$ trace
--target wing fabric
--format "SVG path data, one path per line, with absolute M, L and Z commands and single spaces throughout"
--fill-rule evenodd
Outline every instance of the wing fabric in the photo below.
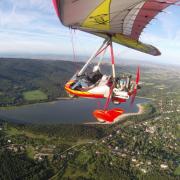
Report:
M 113 41 L 133 49 L 149 54 L 156 56 L 161 54 L 158 49 L 150 45 L 140 42 L 139 38 L 143 30 L 152 19 L 160 12 L 170 5 L 179 2 L 180 0 L 52 0 L 57 14 L 64 25 L 72 28 L 77 29 L 94 34 L 98 36 L 106 38 L 106 37 L 111 36 Z

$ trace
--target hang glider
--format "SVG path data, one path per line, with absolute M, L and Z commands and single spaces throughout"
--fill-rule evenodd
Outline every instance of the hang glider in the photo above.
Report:
M 124 109 L 117 108 L 109 109 L 110 102 L 117 105 L 126 102 L 131 99 L 130 104 L 133 105 L 137 94 L 140 89 L 140 67 L 137 68 L 136 75 L 136 79 L 132 79 L 132 75 L 117 75 L 115 71 L 115 61 L 112 42 L 115 42 L 133 49 L 152 55 L 157 56 L 161 54 L 158 49 L 151 45 L 146 44 L 139 41 L 140 36 L 143 30 L 154 17 L 165 8 L 180 1 L 180 0 L 107 0 L 52 0 L 57 14 L 60 20 L 64 25 L 73 29 L 76 29 L 102 37 L 105 39 L 101 46 L 97 50 L 87 61 L 80 71 L 76 72 L 72 78 L 65 84 L 65 89 L 70 97 L 96 98 L 106 99 L 104 108 L 96 109 L 93 113 L 94 116 L 98 121 L 110 123 L 114 122 L 124 113 Z M 112 69 L 112 76 L 101 72 L 100 66 L 108 47 L 110 48 L 110 53 Z M 101 55 L 99 61 L 90 72 L 86 71 L 91 62 L 99 56 Z
M 157 56 L 161 54 L 159 50 L 155 47 L 151 45 L 143 43 L 139 41 L 140 36 L 143 30 L 148 24 L 156 15 L 164 10 L 168 6 L 179 2 L 179 0 L 53 0 L 54 7 L 59 18 L 63 25 L 90 33 L 107 39 L 109 35 L 112 39 L 112 41 L 133 49 L 152 55 Z

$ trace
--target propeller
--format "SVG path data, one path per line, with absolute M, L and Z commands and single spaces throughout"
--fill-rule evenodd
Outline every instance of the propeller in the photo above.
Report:
M 140 78 L 140 67 L 138 66 L 136 73 L 136 84 L 133 91 L 131 102 L 131 106 L 134 104 L 135 98 L 137 94 L 137 89 L 138 89 L 141 87 L 137 84 L 139 84 Z
M 113 92 L 114 84 L 112 84 L 110 88 L 109 94 L 104 107 L 104 110 L 107 110 L 109 106 L 111 98 Z

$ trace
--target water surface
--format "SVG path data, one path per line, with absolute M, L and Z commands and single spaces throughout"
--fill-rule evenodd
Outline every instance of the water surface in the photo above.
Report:
M 9 121 L 27 123 L 50 124 L 54 124 L 69 123 L 78 124 L 95 121 L 97 120 L 92 116 L 92 112 L 96 109 L 103 108 L 104 104 L 105 104 L 105 100 L 99 99 L 101 100 L 93 99 L 72 99 L 70 100 L 59 100 L 54 102 L 48 103 L 42 103 L 24 106 L 15 108 L 16 109 L 4 110 L 0 110 L 0 119 L 1 117 Z M 124 103 L 120 105 L 116 105 L 110 104 L 110 108 L 118 107 L 124 109 L 126 113 L 132 113 L 138 112 L 138 109 L 137 104 L 142 103 L 148 102 L 148 100 L 143 98 L 136 98 L 134 105 L 130 108 L 129 101 L 128 103 Z

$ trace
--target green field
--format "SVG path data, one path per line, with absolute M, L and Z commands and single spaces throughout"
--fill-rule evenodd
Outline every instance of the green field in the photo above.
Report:
M 25 100 L 30 101 L 44 100 L 48 99 L 47 95 L 43 92 L 40 90 L 34 90 L 32 91 L 28 91 L 23 93 L 23 96 Z
M 180 174 L 180 164 L 176 169 L 174 173 L 174 174 L 179 176 Z

